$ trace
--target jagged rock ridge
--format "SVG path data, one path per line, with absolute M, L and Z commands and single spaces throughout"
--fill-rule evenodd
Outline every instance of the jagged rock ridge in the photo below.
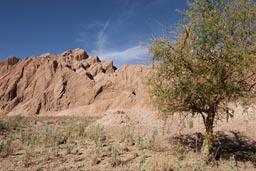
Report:
M 111 109 L 144 108 L 148 106 L 145 98 L 145 87 L 142 81 L 149 71 L 147 66 L 141 65 L 125 65 L 118 69 L 113 65 L 113 61 L 102 61 L 96 56 L 90 56 L 83 50 L 78 48 L 73 50 L 69 50 L 57 55 L 49 53 L 44 54 L 38 57 L 34 56 L 22 59 L 12 56 L 0 62 L 0 115 L 15 114 L 22 114 L 27 115 L 40 114 L 77 108 L 81 107 L 81 113 L 93 113 L 97 114 Z

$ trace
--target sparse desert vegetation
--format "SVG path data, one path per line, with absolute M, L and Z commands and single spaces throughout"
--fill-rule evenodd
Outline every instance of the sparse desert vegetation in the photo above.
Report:
M 69 116 L 55 117 L 44 116 L 38 117 L 31 117 L 13 116 L 1 118 L 0 123 L 0 170 L 100 170 L 109 170 L 168 171 L 172 170 L 181 171 L 189 170 L 193 171 L 206 170 L 248 170 L 253 169 L 256 165 L 256 153 L 255 142 L 251 141 L 237 132 L 234 132 L 235 137 L 227 135 L 222 133 L 216 134 L 216 140 L 214 145 L 215 153 L 215 160 L 207 164 L 200 160 L 200 149 L 202 145 L 203 133 L 181 134 L 174 137 L 167 126 L 162 125 L 158 128 L 149 130 L 139 129 L 134 125 L 127 123 L 121 124 L 114 129 L 105 128 L 103 124 L 97 123 L 103 118 L 89 117 L 73 117 Z M 183 126 L 190 131 L 193 120 L 188 120 L 183 122 Z M 236 140 L 236 136 L 241 138 Z M 125 111 L 123 114 L 116 115 L 125 115 Z

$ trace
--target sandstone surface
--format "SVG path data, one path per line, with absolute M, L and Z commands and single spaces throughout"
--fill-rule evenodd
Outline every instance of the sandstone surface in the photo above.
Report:
M 74 111 L 78 114 L 99 114 L 108 110 L 147 108 L 148 104 L 145 97 L 146 93 L 145 85 L 143 84 L 145 77 L 149 71 L 149 66 L 141 65 L 125 65 L 120 68 L 116 68 L 111 60 L 107 61 L 102 61 L 96 56 L 90 56 L 83 50 L 78 48 L 73 50 L 69 50 L 59 54 L 46 53 L 39 56 L 33 56 L 22 59 L 12 56 L 4 60 L 0 61 L 0 115 L 16 115 L 18 114 L 25 115 L 46 114 L 63 111 L 69 113 Z

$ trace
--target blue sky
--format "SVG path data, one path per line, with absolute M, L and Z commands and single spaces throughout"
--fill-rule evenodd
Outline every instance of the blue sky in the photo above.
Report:
M 103 60 L 113 59 L 115 65 L 119 66 L 125 63 L 147 63 L 150 57 L 147 53 L 147 44 L 151 35 L 158 36 L 163 33 L 163 27 L 175 25 L 182 16 L 175 10 L 180 9 L 186 9 L 186 0 L 1 0 L 0 5 L 0 58 L 2 59 L 12 55 L 22 58 L 34 55 L 38 56 L 43 53 L 50 52 L 57 54 L 69 49 L 82 48 L 90 55 L 97 55 Z

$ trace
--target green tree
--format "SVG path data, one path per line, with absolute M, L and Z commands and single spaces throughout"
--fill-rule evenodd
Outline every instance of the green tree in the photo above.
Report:
M 152 44 L 148 51 L 153 54 L 153 59 L 154 63 L 153 72 L 149 79 L 149 89 L 154 103 L 159 110 L 164 114 L 171 114 L 178 113 L 186 115 L 201 115 L 205 126 L 205 134 L 201 152 L 204 159 L 209 159 L 212 147 L 213 137 L 213 129 L 215 121 L 233 116 L 234 110 L 228 106 L 232 103 L 239 103 L 245 106 L 255 94 L 256 74 L 256 42 L 256 3 L 252 0 L 195 0 L 192 2 L 188 2 L 188 10 L 182 12 L 184 18 L 179 22 L 179 26 L 175 33 L 175 40 L 170 40 L 170 33 L 159 38 L 151 38 Z

